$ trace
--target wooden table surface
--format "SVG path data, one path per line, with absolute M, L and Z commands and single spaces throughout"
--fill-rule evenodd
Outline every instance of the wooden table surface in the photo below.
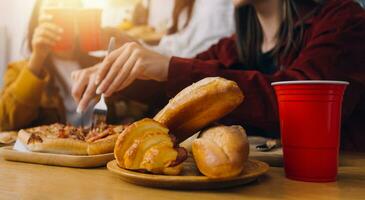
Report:
M 300 182 L 287 179 L 284 176 L 283 168 L 277 167 L 272 167 L 266 175 L 262 176 L 259 180 L 247 185 L 229 189 L 209 191 L 178 191 L 148 188 L 134 185 L 124 182 L 105 168 L 87 169 L 81 169 L 58 167 L 12 162 L 6 161 L 0 158 L 0 199 L 86 199 L 90 200 L 97 199 L 126 199 L 130 200 L 137 199 L 145 199 L 149 200 L 160 199 L 168 199 L 172 200 L 187 199 L 211 200 L 220 199 L 227 199 L 229 200 L 240 199 L 329 199 L 333 200 L 340 199 L 365 199 L 365 159 L 364 154 L 347 154 L 342 156 L 342 162 L 344 166 L 340 166 L 338 180 L 339 181 L 331 183 L 314 183 Z

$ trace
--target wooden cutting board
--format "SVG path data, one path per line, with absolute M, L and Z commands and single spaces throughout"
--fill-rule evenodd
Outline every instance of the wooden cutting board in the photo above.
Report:
M 212 179 L 205 176 L 200 173 L 197 168 L 193 159 L 191 157 L 183 163 L 184 169 L 182 175 L 178 176 L 158 175 L 141 173 L 120 168 L 117 164 L 116 160 L 109 162 L 107 165 L 108 170 L 109 170 L 117 175 L 123 180 L 134 184 L 143 186 L 160 188 L 173 189 L 188 189 L 195 190 L 212 189 L 216 189 L 232 187 L 249 183 L 255 180 L 260 176 L 267 172 L 269 168 L 268 164 L 260 161 L 254 160 L 249 160 L 246 164 L 245 169 L 241 175 L 236 177 L 231 178 L 217 179 Z
M 82 168 L 91 168 L 104 166 L 110 161 L 114 159 L 114 155 L 113 153 L 97 155 L 87 156 L 68 155 L 62 154 L 43 153 L 33 152 L 22 152 L 14 150 L 12 146 L 7 146 L 9 147 L 4 147 L 0 148 L 0 153 L 5 160 L 12 161 L 30 163 L 59 166 L 69 167 Z

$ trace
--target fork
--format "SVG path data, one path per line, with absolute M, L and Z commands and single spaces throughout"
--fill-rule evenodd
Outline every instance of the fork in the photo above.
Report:
M 107 111 L 108 109 L 105 100 L 104 94 L 102 94 L 100 99 L 93 109 L 92 119 L 91 130 L 95 129 L 97 127 L 101 124 L 105 123 L 106 121 Z M 111 51 L 115 48 L 115 38 L 113 37 L 110 38 L 107 54 L 109 55 Z
M 263 152 L 267 152 L 273 150 L 273 149 L 281 147 L 281 141 L 276 139 L 269 139 L 264 143 L 256 146 L 256 148 L 257 150 Z

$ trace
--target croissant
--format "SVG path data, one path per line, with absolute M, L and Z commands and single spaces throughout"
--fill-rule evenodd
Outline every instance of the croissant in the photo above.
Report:
M 157 174 L 176 175 L 180 173 L 182 169 L 181 163 L 187 158 L 187 153 L 185 149 L 175 145 L 175 140 L 173 136 L 169 134 L 169 130 L 163 125 L 151 119 L 143 119 L 132 124 L 125 129 L 118 137 L 114 150 L 114 154 L 118 164 L 121 168 L 140 171 L 145 171 Z

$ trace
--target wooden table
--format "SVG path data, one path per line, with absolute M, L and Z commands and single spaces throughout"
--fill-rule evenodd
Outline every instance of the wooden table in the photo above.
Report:
M 90 169 L 77 169 L 11 162 L 0 159 L 0 199 L 86 199 L 90 200 L 95 199 L 144 199 L 148 200 L 161 199 L 175 200 L 184 199 L 193 199 L 206 200 L 225 199 L 229 200 L 240 199 L 327 199 L 335 200 L 338 199 L 365 199 L 365 158 L 364 154 L 345 154 L 342 160 L 345 165 L 339 168 L 339 178 L 338 182 L 330 183 L 310 183 L 293 181 L 285 178 L 283 169 L 279 167 L 272 167 L 267 174 L 251 184 L 230 189 L 210 191 L 177 191 L 148 188 L 134 185 L 124 182 L 104 168 Z

